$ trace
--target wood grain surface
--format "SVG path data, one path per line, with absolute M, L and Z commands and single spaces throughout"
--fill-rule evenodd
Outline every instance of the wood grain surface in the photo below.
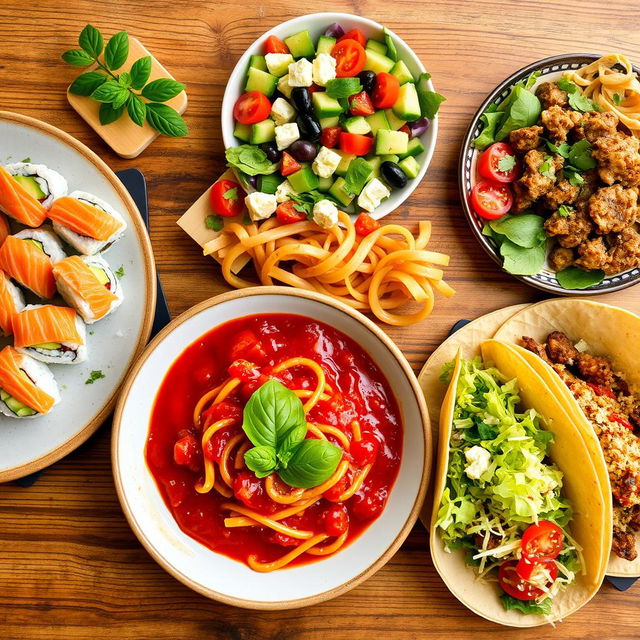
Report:
M 331 602 L 292 612 L 253 613 L 217 604 L 189 591 L 157 566 L 134 538 L 121 512 L 113 486 L 109 456 L 110 427 L 106 425 L 85 446 L 50 469 L 29 489 L 12 484 L 0 486 L 0 639 L 91 638 L 283 640 L 461 638 L 640 638 L 635 616 L 640 600 L 640 585 L 623 594 L 605 583 L 596 599 L 558 627 L 524 631 L 504 629 L 474 616 L 449 593 L 430 563 L 425 530 L 419 524 L 398 554 L 375 576 L 355 590 Z M 267 29 L 304 11 L 296 0 L 240 3 L 193 0 L 40 0 L 35 3 L 0 1 L 0 107 L 38 117 L 71 133 L 100 154 L 114 170 L 134 166 L 145 172 L 150 190 L 151 236 L 159 271 L 174 316 L 198 302 L 227 289 L 216 266 L 174 223 L 224 168 L 218 117 L 226 79 L 246 46 Z M 471 318 L 507 305 L 541 299 L 541 294 L 502 273 L 476 244 L 461 213 L 455 173 L 459 146 L 469 120 L 485 95 L 508 74 L 537 59 L 558 53 L 619 51 L 640 62 L 640 5 L 634 0 L 495 1 L 445 0 L 354 0 L 322 4 L 323 9 L 357 13 L 387 24 L 415 49 L 432 75 L 437 89 L 449 98 L 442 108 L 439 137 L 433 163 L 423 183 L 389 220 L 410 225 L 425 217 L 434 223 L 433 248 L 453 255 L 446 279 L 458 290 L 453 300 L 438 299 L 432 318 L 415 327 L 387 330 L 417 370 L 458 318 Z M 76 70 L 61 62 L 60 53 L 74 46 L 80 29 L 89 21 L 109 35 L 123 28 L 140 39 L 177 79 L 188 84 L 190 137 L 178 141 L 160 137 L 138 158 L 132 162 L 118 158 L 67 104 L 65 91 Z M 640 312 L 640 286 L 602 299 Z

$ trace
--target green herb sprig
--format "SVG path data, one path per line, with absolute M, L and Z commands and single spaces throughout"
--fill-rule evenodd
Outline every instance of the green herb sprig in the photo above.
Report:
M 146 56 L 134 61 L 130 71 L 114 73 L 124 65 L 129 55 L 129 35 L 124 31 L 118 32 L 110 38 L 106 46 L 101 31 L 88 23 L 80 33 L 78 41 L 80 48 L 66 51 L 62 55 L 62 59 L 69 64 L 79 67 L 96 65 L 97 69 L 80 74 L 68 88 L 72 94 L 89 97 L 101 103 L 99 114 L 100 124 L 106 125 L 118 120 L 125 112 L 136 125 L 143 126 L 145 121 L 160 134 L 171 137 L 182 137 L 188 135 L 188 128 L 181 115 L 174 109 L 164 103 L 180 94 L 185 88 L 184 84 L 169 78 L 160 78 L 149 82 L 152 65 L 152 57 Z

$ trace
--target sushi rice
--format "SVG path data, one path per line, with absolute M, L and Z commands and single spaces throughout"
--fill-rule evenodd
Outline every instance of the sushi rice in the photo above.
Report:
M 21 312 L 25 307 L 25 300 L 22 291 L 9 279 L 4 272 L 0 272 L 0 278 L 4 278 L 4 289 L 12 301 L 15 312 Z M 10 335 L 10 332 L 3 332 L 2 322 L 0 320 L 0 335 Z M 0 298 L 0 304 L 4 304 L 4 298 Z M 7 325 L 11 322 L 10 317 L 7 317 Z M 2 317 L 1 313 L 0 317 Z
M 59 238 L 55 234 L 50 226 L 46 225 L 35 229 L 25 229 L 15 234 L 15 237 L 24 240 L 30 240 L 38 244 L 40 249 L 50 258 L 52 265 L 67 257 Z
M 55 199 L 66 195 L 68 191 L 68 187 L 66 179 L 59 173 L 43 164 L 38 164 L 19 162 L 5 165 L 5 169 L 13 176 L 23 176 L 33 178 L 45 196 L 39 200 L 44 207 L 48 210 Z

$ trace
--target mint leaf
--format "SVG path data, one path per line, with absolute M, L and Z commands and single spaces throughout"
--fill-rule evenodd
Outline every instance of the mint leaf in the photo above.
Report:
M 69 92 L 75 95 L 86 96 L 91 95 L 96 89 L 107 81 L 107 76 L 100 72 L 96 71 L 91 71 L 82 74 L 77 77 L 69 87 Z
M 561 287 L 568 290 L 582 290 L 598 284 L 602 282 L 605 276 L 604 270 L 597 270 L 585 271 L 575 267 L 569 267 L 556 273 L 557 280 Z
M 557 210 L 557 214 L 562 217 L 568 217 L 573 214 L 575 208 L 569 205 L 562 204 Z
M 131 77 L 131 85 L 134 89 L 139 90 L 147 83 L 152 69 L 152 60 L 150 56 L 146 56 L 135 61 L 132 66 L 130 71 Z
M 185 122 L 177 111 L 167 105 L 153 102 L 146 105 L 147 111 L 147 120 L 152 127 L 161 134 L 172 137 L 183 137 L 188 135 L 188 129 Z
M 502 172 L 508 172 L 513 169 L 516 165 L 516 159 L 514 155 L 509 154 L 502 157 L 498 160 L 498 170 Z
M 341 98 L 347 98 L 352 95 L 362 92 L 362 86 L 359 78 L 353 78 L 335 78 L 328 81 L 325 88 L 328 96 L 338 99 Z
M 104 58 L 105 65 L 111 70 L 118 70 L 126 61 L 129 54 L 129 40 L 127 32 L 121 31 L 111 37 L 105 49 Z
M 107 125 L 119 119 L 124 111 L 124 105 L 116 109 L 112 105 L 108 103 L 104 103 L 100 105 L 99 116 L 99 120 L 102 125 Z
M 95 370 L 91 371 L 90 375 L 85 381 L 85 385 L 92 384 L 97 380 L 102 379 L 106 377 L 104 373 L 100 370 Z
M 223 197 L 224 199 L 229 200 L 229 199 L 234 200 L 234 201 L 238 199 L 238 191 L 237 187 L 233 187 L 235 188 L 228 189 L 225 193 L 224 191 Z
M 111 104 L 120 97 L 124 90 L 128 95 L 128 92 L 124 89 L 114 80 L 107 80 L 95 89 L 91 94 L 91 98 L 99 102 Z
M 113 108 L 116 109 L 126 106 L 129 99 L 132 94 L 125 88 L 121 87 L 119 92 L 115 99 L 111 103 Z
M 75 49 L 64 52 L 61 57 L 67 63 L 72 65 L 81 67 L 88 66 L 94 63 L 94 59 L 90 56 L 83 50 L 77 50 Z
M 186 85 L 169 78 L 159 78 L 146 85 L 142 90 L 142 96 L 153 102 L 165 102 L 173 98 L 183 91 Z
M 136 94 L 132 94 L 127 105 L 127 109 L 129 116 L 134 123 L 142 127 L 146 117 L 146 105 Z
M 81 48 L 91 57 L 96 58 L 102 53 L 104 45 L 103 37 L 100 31 L 90 24 L 87 24 L 80 33 L 78 41 Z
M 123 87 L 128 89 L 131 85 L 131 75 L 130 73 L 125 71 L 120 74 L 118 78 L 118 83 Z
M 207 229 L 215 231 L 221 231 L 224 225 L 222 217 L 219 215 L 210 215 L 205 218 L 205 225 Z

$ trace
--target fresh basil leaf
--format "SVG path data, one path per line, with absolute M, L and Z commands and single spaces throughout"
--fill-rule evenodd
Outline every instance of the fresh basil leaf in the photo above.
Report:
M 506 238 L 500 246 L 500 252 L 503 258 L 503 268 L 509 273 L 516 275 L 534 275 L 540 271 L 544 264 L 546 256 L 545 244 L 529 248 L 521 247 Z
M 129 54 L 129 38 L 127 32 L 122 31 L 112 36 L 106 46 L 104 56 L 105 65 L 111 70 L 118 70 L 126 61 Z
M 85 51 L 79 49 L 75 49 L 64 52 L 61 57 L 67 63 L 72 65 L 81 67 L 88 66 L 94 63 L 94 59 L 89 56 Z
M 132 94 L 127 105 L 128 114 L 132 121 L 139 126 L 143 127 L 146 116 L 146 104 L 136 94 Z
M 347 98 L 352 95 L 362 92 L 362 85 L 358 77 L 355 78 L 338 78 L 332 79 L 327 82 L 325 87 L 327 95 L 334 98 Z
M 502 157 L 498 160 L 498 170 L 502 172 L 508 172 L 512 170 L 516 165 L 516 159 L 514 155 L 509 154 Z
M 186 124 L 178 112 L 167 105 L 153 102 L 146 104 L 147 112 L 146 116 L 148 122 L 155 130 L 164 135 L 172 137 L 183 137 L 188 135 L 188 129 Z
M 210 215 L 205 218 L 205 225 L 207 229 L 215 231 L 221 231 L 224 225 L 223 221 L 222 216 L 218 215 Z
M 342 450 L 327 440 L 306 439 L 296 447 L 286 467 L 279 470 L 278 474 L 283 481 L 290 486 L 298 488 L 311 488 L 319 485 L 326 481 L 335 471 L 342 457 Z
M 579 169 L 584 171 L 597 167 L 597 162 L 592 156 L 592 147 L 587 139 L 583 139 L 573 144 L 569 153 L 569 164 Z
M 132 94 L 125 88 L 121 87 L 119 93 L 115 99 L 111 103 L 114 109 L 118 109 L 121 107 L 126 106 L 129 99 Z
M 561 287 L 568 290 L 582 290 L 598 284 L 602 282 L 605 276 L 604 270 L 597 270 L 585 271 L 576 267 L 569 267 L 556 273 L 557 280 Z
M 544 218 L 540 216 L 532 214 L 520 214 L 518 215 L 506 215 L 489 223 L 491 230 L 500 235 L 504 236 L 510 241 L 520 247 L 527 248 L 531 248 L 539 246 L 546 241 L 546 235 L 544 229 Z
M 226 200 L 234 200 L 234 201 L 238 199 L 238 189 L 239 188 L 235 187 L 224 192 L 223 197 Z
M 479 118 L 483 125 L 483 129 L 473 142 L 473 146 L 479 150 L 483 150 L 496 141 L 495 135 L 504 117 L 504 113 L 494 108 L 493 112 L 488 110 Z
M 505 113 L 505 118 L 495 136 L 498 141 L 504 140 L 508 136 L 511 131 L 521 128 L 532 126 L 538 121 L 541 111 L 541 104 L 539 100 L 534 94 L 527 90 L 522 85 L 514 88 L 514 97 Z
M 556 212 L 560 217 L 568 217 L 572 215 L 574 211 L 574 207 L 569 205 L 563 204 L 558 207 L 558 208 Z
M 96 88 L 91 94 L 91 98 L 99 102 L 111 104 L 120 97 L 123 91 L 128 94 L 127 90 L 123 89 L 115 80 L 108 80 Z
M 99 116 L 99 120 L 102 125 L 107 125 L 119 119 L 124 111 L 124 105 L 117 109 L 116 109 L 109 103 L 104 103 L 100 105 Z
M 419 93 L 420 107 L 422 116 L 432 120 L 434 119 L 439 109 L 442 102 L 446 101 L 446 98 L 442 95 L 433 91 L 422 91 Z
M 272 378 L 252 394 L 244 409 L 243 420 L 243 429 L 254 446 L 269 446 L 277 451 L 280 444 L 291 429 L 301 424 L 306 425 L 304 409 L 301 401 L 294 393 Z
M 225 154 L 228 166 L 250 176 L 271 174 L 278 170 L 278 164 L 269 161 L 264 151 L 258 147 L 251 145 L 245 144 L 226 149 Z
M 92 71 L 81 74 L 77 77 L 69 87 L 69 92 L 75 95 L 86 96 L 91 95 L 97 88 L 107 81 L 107 76 L 100 72 L 96 71 Z
M 138 90 L 142 89 L 149 79 L 152 67 L 152 61 L 151 56 L 146 56 L 135 61 L 132 66 L 130 71 L 131 77 L 131 85 L 134 89 Z
M 131 85 L 131 75 L 130 73 L 125 71 L 120 74 L 118 78 L 118 83 L 123 87 L 128 89 Z
M 552 598 L 547 598 L 540 602 L 533 600 L 526 601 L 517 599 L 505 593 L 503 593 L 500 597 L 505 610 L 517 610 L 524 614 L 530 614 L 547 615 L 551 613 L 552 607 Z
M 104 46 L 103 36 L 99 30 L 90 24 L 87 24 L 80 33 L 78 41 L 81 48 L 91 57 L 96 58 L 102 53 Z
M 266 477 L 275 470 L 277 461 L 274 449 L 268 446 L 257 446 L 247 451 L 244 456 L 245 463 L 249 469 L 255 473 L 256 477 L 261 478 Z
M 165 102 L 175 97 L 183 91 L 186 85 L 169 78 L 159 78 L 152 81 L 142 89 L 142 96 L 153 102 Z
M 372 166 L 364 158 L 358 157 L 350 162 L 346 173 L 344 179 L 345 180 L 344 187 L 348 193 L 356 195 L 360 194 L 366 183 L 373 172 Z
M 308 429 L 306 422 L 302 422 L 294 426 L 283 436 L 278 445 L 277 452 L 277 457 L 280 463 L 279 468 L 286 468 L 293 455 L 294 452 L 298 445 L 305 440 Z

